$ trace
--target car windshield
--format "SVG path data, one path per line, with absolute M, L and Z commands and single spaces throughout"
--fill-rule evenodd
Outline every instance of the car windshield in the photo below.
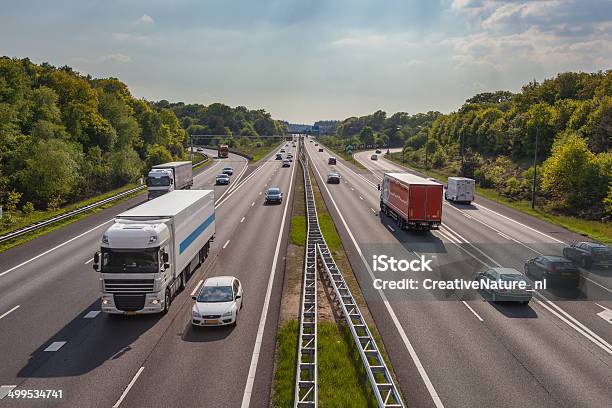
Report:
M 204 286 L 201 291 L 197 298 L 197 302 L 204 302 L 208 303 L 217 302 L 228 302 L 233 300 L 233 294 L 231 286 Z
M 229 178 L 229 176 L 225 174 L 221 174 L 216 176 L 218 177 L 216 178 Z
M 160 177 L 148 177 L 147 180 L 147 185 L 155 187 L 160 186 L 169 186 L 170 184 L 170 178 L 167 176 L 164 176 Z
M 611 249 L 607 247 L 593 247 L 592 250 L 593 253 L 599 255 L 603 255 L 612 256 L 612 249 Z
M 574 269 L 574 266 L 572 262 L 564 261 L 558 261 L 552 263 L 553 266 L 558 269 Z
M 273 195 L 281 194 L 280 193 L 280 189 L 276 188 L 272 188 L 268 189 L 268 194 Z
M 115 250 L 103 247 L 102 251 L 101 268 L 101 272 L 114 273 L 154 273 L 159 270 L 158 261 L 158 248 L 153 248 L 138 250 Z
M 523 275 L 515 274 L 501 274 L 500 277 L 501 280 L 508 281 L 526 281 L 525 277 Z
M 224 170 L 232 170 L 232 167 L 225 167 Z

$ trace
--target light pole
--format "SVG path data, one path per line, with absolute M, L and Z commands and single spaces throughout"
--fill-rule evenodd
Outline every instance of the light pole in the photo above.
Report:
M 537 158 L 538 150 L 539 128 L 539 123 L 536 127 L 535 149 L 534 150 L 534 166 L 533 183 L 532 187 L 531 208 L 533 209 L 535 208 L 536 194 L 537 172 Z

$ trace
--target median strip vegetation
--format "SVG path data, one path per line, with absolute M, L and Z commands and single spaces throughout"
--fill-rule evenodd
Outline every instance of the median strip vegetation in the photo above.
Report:
M 376 407 L 376 401 L 369 383 L 356 346 L 343 318 L 338 316 L 331 303 L 331 288 L 324 288 L 319 271 L 318 306 L 318 391 L 320 407 L 345 407 L 349 406 Z M 273 386 L 271 406 L 284 407 L 293 406 L 299 326 L 298 322 L 301 291 L 301 282 L 307 230 L 305 215 L 304 188 L 302 177 L 298 177 L 296 183 L 296 193 L 293 204 L 290 237 L 287 253 L 275 362 L 275 378 Z M 368 313 L 349 263 L 341 241 L 316 185 L 315 179 L 311 175 L 321 230 L 338 265 L 345 274 L 345 278 L 362 311 Z M 365 315 L 371 329 L 373 325 L 370 315 Z M 375 334 L 380 345 L 380 337 Z

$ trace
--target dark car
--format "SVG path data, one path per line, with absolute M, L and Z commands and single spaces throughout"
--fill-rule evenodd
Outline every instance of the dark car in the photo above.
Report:
M 378 148 L 375 152 L 375 153 L 380 154 L 381 154 L 381 150 L 379 149 Z
M 233 168 L 231 166 L 227 166 L 223 168 L 222 173 L 228 175 L 233 175 Z
M 291 163 L 289 160 L 285 159 L 284 161 L 283 159 L 282 166 L 283 167 L 290 167 L 290 163 Z
M 340 176 L 338 173 L 334 172 L 330 172 L 327 176 L 327 183 L 330 184 L 339 184 L 340 182 Z
M 265 202 L 266 204 L 271 203 L 276 203 L 280 204 L 282 201 L 282 193 L 279 187 L 269 187 L 265 194 Z
M 546 280 L 552 284 L 565 284 L 574 287 L 578 286 L 580 282 L 580 273 L 577 267 L 568 259 L 564 257 L 558 256 L 542 255 L 526 261 L 524 267 L 526 275 L 537 280 Z
M 282 154 L 278 153 L 280 154 L 276 154 L 276 160 L 281 160 L 283 159 Z
M 336 165 L 336 158 L 334 157 L 330 157 L 328 160 L 328 164 L 331 165 Z
M 319 152 L 323 152 L 324 151 L 323 148 L 319 148 L 318 150 Z
M 612 266 L 612 249 L 602 244 L 593 242 L 576 242 L 563 249 L 563 256 L 577 263 L 581 266 L 586 269 L 596 266 L 608 267 Z
M 221 174 L 217 175 L 215 180 L 217 185 L 228 185 L 230 182 L 230 177 L 226 174 Z

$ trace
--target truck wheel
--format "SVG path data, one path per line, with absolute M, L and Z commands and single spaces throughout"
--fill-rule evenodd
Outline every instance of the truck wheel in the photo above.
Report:
M 166 289 L 165 293 L 164 308 L 162 312 L 164 314 L 166 314 L 168 312 L 171 302 L 171 298 L 169 289 Z
M 186 278 L 187 272 L 187 270 L 185 270 L 181 273 L 180 280 L 180 289 L 178 290 L 182 291 L 185 289 L 186 285 L 187 277 Z

